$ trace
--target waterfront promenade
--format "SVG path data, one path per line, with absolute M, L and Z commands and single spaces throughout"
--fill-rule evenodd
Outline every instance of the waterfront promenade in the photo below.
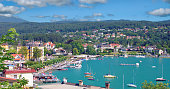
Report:
M 80 61 L 82 59 L 77 59 L 75 60 L 67 60 L 53 65 L 47 66 L 44 68 L 39 70 L 37 73 L 41 73 L 51 70 L 53 70 L 61 68 L 68 67 L 66 66 L 71 64 L 78 63 L 75 61 Z
M 105 89 L 105 88 L 94 86 L 87 86 L 89 85 L 79 86 L 73 85 L 72 83 L 64 84 L 54 83 L 56 84 L 51 84 L 38 86 L 38 88 L 43 89 Z

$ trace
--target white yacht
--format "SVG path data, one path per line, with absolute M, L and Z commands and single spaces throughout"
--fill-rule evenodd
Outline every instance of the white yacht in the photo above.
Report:
M 82 65 L 80 64 L 76 64 L 75 67 L 76 68 L 78 69 L 82 67 Z

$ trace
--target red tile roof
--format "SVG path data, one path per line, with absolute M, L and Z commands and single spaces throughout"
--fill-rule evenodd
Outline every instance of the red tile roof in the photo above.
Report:
M 50 46 L 54 46 L 56 45 L 51 42 L 48 42 L 43 45 L 45 45 L 49 44 Z
M 14 60 L 18 61 L 16 60 L 22 60 L 20 59 L 14 59 Z
M 12 78 L 0 77 L 0 82 L 6 81 L 13 82 L 17 82 L 17 80 Z
M 22 54 L 11 54 L 14 58 L 18 55 L 19 56 L 22 58 Z
M 7 74 L 22 73 L 32 73 L 37 72 L 33 69 L 25 69 L 21 70 L 5 70 L 4 73 Z

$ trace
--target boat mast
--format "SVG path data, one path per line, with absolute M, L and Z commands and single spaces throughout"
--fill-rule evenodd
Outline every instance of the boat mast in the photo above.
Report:
M 123 89 L 124 89 L 124 73 L 123 75 Z
M 110 73 L 110 62 L 109 64 L 109 75 Z
M 162 65 L 162 79 L 163 77 L 163 63 Z
M 133 71 L 133 85 L 134 83 L 134 69 Z

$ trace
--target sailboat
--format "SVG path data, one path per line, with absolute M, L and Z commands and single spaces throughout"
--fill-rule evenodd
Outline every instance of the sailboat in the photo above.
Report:
M 165 81 L 167 80 L 163 78 L 163 63 L 162 65 L 162 77 L 161 78 L 157 78 L 154 80 L 159 81 Z
M 86 72 L 83 74 L 90 75 L 92 74 L 90 72 Z M 88 66 L 87 64 L 87 68 L 88 70 Z
M 134 84 L 134 69 L 133 72 L 133 83 L 127 84 L 128 87 L 136 87 L 134 88 L 138 87 Z
M 107 74 L 103 76 L 105 77 L 103 78 L 116 78 L 116 76 L 109 74 Z M 110 63 L 109 65 L 109 72 L 110 74 Z

